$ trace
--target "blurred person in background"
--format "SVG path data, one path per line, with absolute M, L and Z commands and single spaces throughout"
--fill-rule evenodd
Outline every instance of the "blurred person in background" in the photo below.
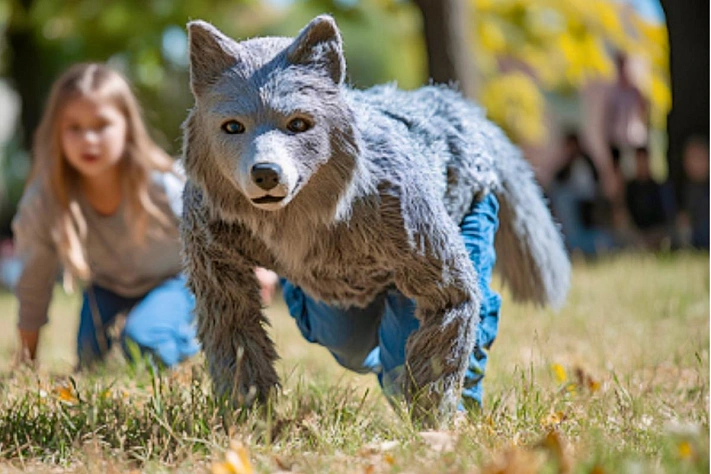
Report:
M 625 192 L 625 201 L 628 212 L 636 231 L 638 245 L 645 249 L 658 250 L 670 239 L 669 224 L 671 213 L 669 200 L 662 184 L 654 180 L 651 173 L 649 151 L 645 146 L 636 148 L 635 155 L 635 176 L 627 182 Z
M 678 223 L 682 239 L 682 245 L 709 250 L 709 198 L 709 152 L 708 141 L 700 137 L 692 137 L 685 147 L 683 157 L 683 166 L 686 182 L 682 190 L 682 200 L 679 211 Z
M 616 80 L 608 86 L 605 95 L 602 130 L 609 152 L 612 169 L 607 185 L 607 193 L 610 204 L 611 228 L 622 246 L 635 245 L 637 234 L 625 201 L 626 181 L 633 176 L 635 150 L 648 144 L 649 136 L 649 105 L 638 87 L 633 80 L 630 69 L 630 61 L 625 52 L 618 51 L 615 55 Z
M 583 121 L 584 143 L 591 154 L 600 174 L 601 188 L 611 207 L 610 212 L 615 233 L 621 235 L 622 240 L 626 240 L 630 227 L 624 201 L 625 185 L 625 178 L 632 175 L 635 148 L 647 145 L 649 138 L 649 104 L 636 84 L 630 71 L 630 61 L 625 53 L 620 51 L 615 53 L 614 60 L 616 75 L 614 81 L 592 81 L 583 88 L 584 114 Z
M 20 361 L 33 362 L 36 358 L 40 329 L 48 321 L 48 311 L 56 276 L 61 266 L 69 279 L 85 283 L 77 340 L 77 352 L 80 369 L 103 359 L 112 346 L 109 330 L 120 314 L 127 314 L 120 341 L 128 358 L 138 355 L 129 347 L 133 344 L 151 361 L 170 367 L 198 353 L 193 315 L 194 298 L 187 288 L 183 277 L 178 230 L 184 179 L 172 160 L 149 136 L 141 116 L 138 103 L 127 82 L 120 74 L 102 64 L 90 63 L 71 66 L 54 84 L 33 144 L 33 169 L 13 224 L 17 256 L 21 266 L 14 290 L 19 302 Z M 262 297 L 269 299 L 275 287 L 276 275 L 260 269 L 256 275 L 262 284 Z
M 605 113 L 606 137 L 611 150 L 619 150 L 623 171 L 631 170 L 634 152 L 637 148 L 646 146 L 649 138 L 649 105 L 640 90 L 631 78 L 627 56 L 623 52 L 618 52 L 615 58 L 617 77 L 616 81 L 610 86 L 607 97 Z
M 603 228 L 603 221 L 604 204 L 599 184 L 599 179 L 597 171 L 589 155 L 582 149 L 579 138 L 576 132 L 570 131 L 565 134 L 562 148 L 563 152 L 562 166 L 556 174 L 548 191 L 554 213 L 560 223 L 568 246 L 571 251 L 579 251 L 588 256 L 593 256 L 601 251 L 610 250 L 614 245 L 612 238 Z

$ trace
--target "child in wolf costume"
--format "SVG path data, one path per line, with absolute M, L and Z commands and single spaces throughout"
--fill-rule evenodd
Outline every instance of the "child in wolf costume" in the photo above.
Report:
M 556 306 L 564 302 L 571 268 L 560 236 L 526 162 L 498 128 L 486 120 L 482 111 L 449 88 L 432 86 L 405 93 L 390 85 L 359 92 L 344 85 L 345 64 L 340 33 L 332 17 L 318 16 L 294 38 L 258 38 L 238 43 L 200 20 L 189 23 L 191 88 L 196 102 L 184 125 L 184 164 L 189 179 L 185 189 L 182 236 L 189 284 L 197 299 L 198 331 L 216 393 L 242 403 L 266 397 L 279 381 L 273 365 L 277 353 L 265 329 L 253 267 L 264 266 L 284 277 L 284 297 L 304 336 L 327 347 L 341 364 L 358 372 L 376 371 L 387 395 L 403 395 L 415 419 L 434 425 L 447 419 L 458 407 L 479 404 L 487 350 L 495 338 L 501 298 L 489 288 L 497 249 L 502 277 L 517 298 Z

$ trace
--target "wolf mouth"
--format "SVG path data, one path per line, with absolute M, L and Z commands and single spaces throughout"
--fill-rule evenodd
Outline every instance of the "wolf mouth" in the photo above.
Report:
M 266 195 L 261 197 L 253 199 L 252 198 L 252 202 L 259 204 L 276 203 L 281 201 L 286 197 L 284 196 L 279 197 L 277 196 Z

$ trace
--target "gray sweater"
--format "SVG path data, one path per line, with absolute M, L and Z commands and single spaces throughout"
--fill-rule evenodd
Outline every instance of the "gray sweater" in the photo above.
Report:
M 132 240 L 130 226 L 125 219 L 126 208 L 123 202 L 115 213 L 109 216 L 101 216 L 83 198 L 78 200 L 87 224 L 87 256 L 92 275 L 92 283 L 126 297 L 140 297 L 165 280 L 178 274 L 181 270 L 180 244 L 178 226 L 182 208 L 181 196 L 183 187 L 183 181 L 173 174 L 155 172 L 150 189 L 151 195 L 160 208 L 176 225 L 167 232 L 150 232 L 162 229 L 160 224 L 153 218 L 149 216 L 148 231 L 143 245 L 138 245 Z M 53 288 L 60 264 L 56 246 L 51 233 L 51 224 L 56 220 L 57 208 L 50 194 L 35 182 L 29 186 L 21 200 L 18 212 L 12 223 L 18 257 L 23 267 L 15 288 L 15 293 L 19 301 L 19 328 L 28 331 L 37 330 L 47 322 L 47 314 Z

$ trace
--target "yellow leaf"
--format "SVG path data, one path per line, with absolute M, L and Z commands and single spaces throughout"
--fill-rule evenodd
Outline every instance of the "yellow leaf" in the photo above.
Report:
M 78 403 L 78 399 L 73 390 L 71 386 L 65 385 L 60 385 L 54 388 L 54 392 L 61 401 L 72 405 Z
M 563 383 L 567 381 L 568 377 L 566 372 L 562 365 L 558 364 L 559 363 L 555 363 L 551 365 L 551 368 L 554 374 L 556 379 L 559 383 Z
M 687 460 L 691 459 L 694 453 L 693 447 L 690 442 L 685 440 L 678 443 L 677 448 L 678 453 L 680 458 Z
M 242 443 L 232 440 L 230 442 L 230 448 L 225 454 L 225 460 L 222 462 L 212 464 L 212 474 L 254 474 L 254 471 L 250 461 L 248 452 L 246 448 Z
M 543 419 L 541 424 L 545 427 L 554 427 L 558 425 L 567 418 L 563 412 L 557 411 L 559 412 L 553 412 Z
M 225 462 L 220 462 L 218 463 L 213 463 L 211 467 L 211 474 L 235 474 L 235 471 L 229 463 Z

